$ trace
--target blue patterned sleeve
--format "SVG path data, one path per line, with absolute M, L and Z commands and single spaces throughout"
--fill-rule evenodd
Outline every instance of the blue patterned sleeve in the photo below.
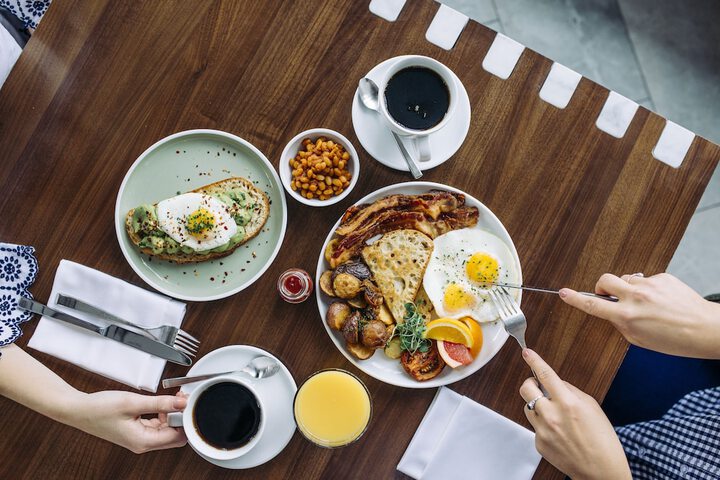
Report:
M 0 0 L 0 5 L 8 10 L 24 24 L 27 29 L 35 29 L 44 14 L 47 10 L 52 0 Z
M 32 297 L 28 289 L 35 280 L 38 270 L 38 264 L 34 254 L 34 247 L 0 243 L 0 347 L 10 344 L 22 335 L 19 325 L 31 318 L 32 312 L 19 310 L 17 306 L 19 296 Z

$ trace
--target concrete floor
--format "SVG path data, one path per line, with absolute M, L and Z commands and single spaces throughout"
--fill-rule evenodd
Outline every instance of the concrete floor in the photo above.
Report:
M 718 0 L 538 0 L 441 0 L 445 4 L 604 85 L 710 140 L 720 144 L 720 7 Z M 713 177 L 667 270 L 704 295 L 720 292 L 720 167 Z

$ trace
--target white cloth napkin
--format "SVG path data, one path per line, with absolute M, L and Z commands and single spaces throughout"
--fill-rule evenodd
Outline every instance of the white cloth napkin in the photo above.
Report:
M 526 480 L 531 479 L 541 459 L 534 445 L 534 433 L 491 410 L 442 386 L 435 397 L 397 467 L 399 471 L 416 479 L 485 479 Z
M 34 334 L 30 340 L 28 346 L 125 384 L 147 391 L 156 392 L 166 361 L 162 359 L 115 341 L 71 325 L 43 317 L 39 322 Z M 103 322 L 91 316 L 56 304 L 57 293 L 61 293 L 101 308 L 119 317 L 142 326 L 151 327 L 167 324 L 179 327 L 185 314 L 185 304 L 161 295 L 153 293 L 101 272 L 67 260 L 62 260 L 57 270 L 48 306 L 80 318 L 102 324 Z

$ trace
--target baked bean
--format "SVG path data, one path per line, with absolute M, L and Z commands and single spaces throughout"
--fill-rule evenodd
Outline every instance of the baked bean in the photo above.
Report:
M 304 198 L 326 200 L 344 191 L 349 185 L 351 174 L 345 167 L 349 162 L 349 154 L 342 145 L 331 140 L 327 140 L 323 137 L 319 137 L 314 141 L 308 138 L 301 142 L 302 147 L 294 158 L 288 160 L 291 168 L 291 189 L 300 193 Z

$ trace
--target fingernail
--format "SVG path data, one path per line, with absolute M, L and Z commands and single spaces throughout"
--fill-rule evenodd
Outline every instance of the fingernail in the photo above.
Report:
M 525 349 L 522 350 L 522 354 L 523 358 L 529 358 L 530 354 L 530 349 L 525 348 Z
M 566 298 L 568 295 L 568 291 L 564 288 L 559 291 L 559 296 L 562 298 Z
M 175 397 L 173 403 L 173 408 L 176 409 L 181 409 L 185 407 L 187 403 L 186 399 L 182 397 Z

